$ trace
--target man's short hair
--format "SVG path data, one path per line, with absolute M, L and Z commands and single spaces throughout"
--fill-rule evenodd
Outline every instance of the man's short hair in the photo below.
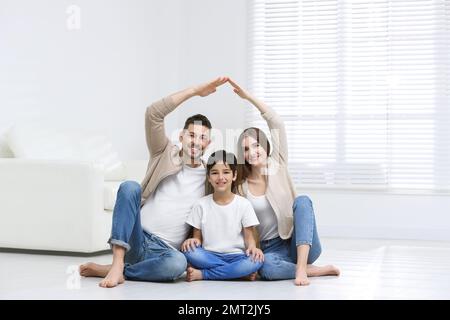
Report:
M 205 116 L 201 114 L 196 114 L 186 119 L 184 126 L 184 129 L 188 129 L 189 125 L 192 124 L 200 124 L 210 129 L 212 128 L 211 124 L 208 118 Z

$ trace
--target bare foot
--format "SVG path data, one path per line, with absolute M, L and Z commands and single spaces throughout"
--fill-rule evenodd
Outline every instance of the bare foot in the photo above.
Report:
M 187 272 L 186 281 L 191 282 L 191 281 L 202 280 L 202 272 L 199 270 L 192 267 L 188 267 L 187 270 Z
M 123 275 L 124 265 L 123 263 L 118 263 L 112 265 L 108 273 L 104 279 L 98 285 L 104 288 L 111 288 L 116 286 L 119 284 L 123 283 L 125 280 Z
M 80 275 L 86 277 L 102 277 L 102 278 L 106 277 L 111 268 L 111 265 L 102 265 L 90 262 L 87 263 L 82 265 L 80 265 L 79 270 Z
M 307 273 L 304 269 L 300 268 L 297 268 L 296 273 L 296 277 L 294 281 L 295 285 L 300 286 L 306 286 L 310 284 Z
M 328 275 L 339 276 L 340 274 L 340 270 L 336 266 L 332 265 L 321 266 L 321 267 L 310 264 L 311 265 L 307 265 L 307 276 L 315 277 L 316 276 L 324 276 Z
M 251 281 L 255 281 L 257 276 L 257 272 L 255 272 L 247 276 L 240 278 L 242 280 Z

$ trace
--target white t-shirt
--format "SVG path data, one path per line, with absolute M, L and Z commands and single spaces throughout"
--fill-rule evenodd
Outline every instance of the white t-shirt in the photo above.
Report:
M 141 224 L 144 231 L 154 234 L 174 248 L 179 249 L 182 243 L 188 235 L 190 228 L 185 223 L 187 217 L 194 203 L 205 195 L 205 183 L 206 171 L 203 166 L 192 168 L 183 164 L 182 169 L 176 174 L 167 177 L 161 181 L 155 190 L 147 200 L 141 209 Z
M 278 229 L 278 222 L 275 213 L 266 196 L 267 195 L 255 196 L 248 190 L 247 194 L 247 198 L 251 203 L 260 223 L 257 228 L 259 235 L 261 241 L 273 239 L 279 236 Z
M 186 223 L 202 231 L 203 247 L 206 250 L 222 253 L 241 253 L 245 251 L 245 246 L 243 228 L 258 225 L 259 222 L 250 202 L 246 199 L 238 195 L 234 195 L 233 201 L 226 205 L 219 205 L 213 199 L 213 195 L 211 194 L 202 198 L 194 205 Z

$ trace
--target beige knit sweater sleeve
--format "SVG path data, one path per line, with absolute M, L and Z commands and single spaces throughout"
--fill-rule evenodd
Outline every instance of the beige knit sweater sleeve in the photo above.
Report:
M 280 161 L 280 163 L 287 164 L 288 160 L 288 148 L 286 131 L 284 123 L 280 116 L 271 108 L 267 106 L 269 110 L 263 113 L 262 116 L 266 121 L 270 130 L 272 143 L 272 148 L 271 157 L 275 160 Z
M 177 107 L 172 98 L 168 96 L 151 104 L 146 110 L 145 117 L 145 126 L 146 140 L 149 152 L 151 157 L 154 157 L 163 152 L 169 143 L 169 139 L 166 134 L 165 129 L 164 122 L 164 118 Z

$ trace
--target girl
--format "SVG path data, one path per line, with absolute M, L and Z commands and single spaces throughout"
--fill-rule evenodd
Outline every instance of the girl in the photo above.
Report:
M 259 224 L 257 217 L 249 201 L 234 193 L 237 174 L 237 164 L 236 157 L 231 153 L 221 150 L 213 153 L 209 158 L 207 164 L 207 189 L 213 188 L 213 193 L 201 198 L 194 206 L 186 222 L 193 227 L 193 237 L 185 241 L 181 247 L 190 265 L 187 269 L 187 281 L 202 280 L 219 280 L 243 278 L 250 280 L 255 280 L 257 271 L 261 268 L 264 257 L 262 251 L 256 247 L 256 242 L 253 236 L 254 226 Z
M 267 123 L 272 135 L 272 151 L 268 140 L 263 131 L 257 128 L 247 128 L 240 136 L 238 140 L 238 158 L 239 164 L 237 184 L 239 193 L 251 201 L 260 222 L 258 228 L 260 240 L 260 246 L 265 255 L 265 262 L 260 271 L 261 278 L 268 280 L 295 279 L 294 284 L 299 285 L 309 285 L 309 276 L 339 275 L 339 269 L 332 265 L 320 267 L 312 265 L 321 253 L 321 247 L 318 235 L 312 203 L 308 196 L 296 196 L 296 192 L 287 168 L 288 156 L 287 139 L 284 125 L 281 119 L 271 108 L 248 93 L 230 79 L 228 80 L 237 95 L 253 104 L 260 112 Z

